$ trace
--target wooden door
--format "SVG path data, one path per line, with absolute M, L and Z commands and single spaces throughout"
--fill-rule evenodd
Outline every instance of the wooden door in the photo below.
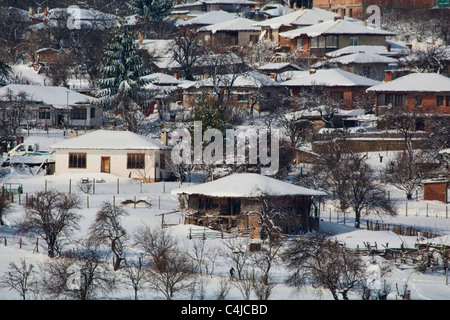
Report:
M 110 173 L 110 157 L 101 157 L 101 172 L 104 173 Z

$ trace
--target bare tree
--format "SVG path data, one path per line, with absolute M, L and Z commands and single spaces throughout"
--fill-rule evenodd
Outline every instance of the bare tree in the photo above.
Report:
M 283 258 L 286 263 L 288 268 L 293 271 L 292 275 L 288 278 L 288 283 L 298 286 L 302 286 L 309 283 L 315 288 L 324 288 L 329 290 L 335 300 L 339 300 L 339 293 L 344 300 L 348 300 L 348 292 L 357 287 L 360 282 L 364 280 L 364 265 L 360 256 L 350 250 L 343 248 L 338 244 L 332 241 L 327 240 L 324 235 L 316 234 L 315 236 L 303 237 L 292 243 L 283 254 Z
M 389 165 L 386 177 L 387 182 L 392 184 L 397 188 L 405 192 L 406 194 L 407 200 L 411 200 L 414 192 L 422 186 L 422 181 L 429 176 L 431 169 L 425 165 L 426 158 L 421 154 L 415 152 L 412 157 L 405 151 L 400 151 L 394 158 Z
M 202 44 L 198 34 L 195 30 L 191 30 L 187 28 L 180 28 L 179 32 L 175 39 L 175 45 L 170 48 L 168 52 L 172 57 L 172 59 L 180 65 L 183 72 L 185 80 L 194 80 L 194 68 L 202 58 L 206 51 Z
M 412 111 L 407 108 L 408 107 L 402 106 L 389 107 L 384 114 L 380 117 L 379 122 L 379 126 L 383 127 L 387 129 L 394 129 L 399 131 L 403 136 L 405 144 L 406 150 L 411 158 L 413 154 L 413 147 L 412 142 L 414 133 L 416 130 L 416 123 L 417 115 L 416 111 Z
M 147 226 L 136 229 L 135 238 L 138 246 L 144 250 L 148 263 L 148 280 L 151 287 L 156 290 L 162 293 L 168 300 L 172 299 L 175 293 L 188 287 L 190 281 L 193 277 L 195 273 L 191 260 L 186 253 L 180 250 L 177 246 L 177 241 L 164 229 L 151 229 Z
M 5 225 L 4 218 L 3 218 L 6 212 L 9 210 L 10 206 L 10 200 L 7 196 L 3 188 L 2 189 L 0 193 L 0 226 L 1 226 Z
M 23 218 L 18 223 L 17 234 L 32 234 L 37 235 L 43 238 L 47 245 L 48 256 L 51 257 L 61 254 L 64 243 L 64 238 L 68 236 L 75 230 L 79 229 L 78 223 L 81 217 L 73 211 L 80 207 L 80 200 L 76 195 L 63 193 L 53 190 L 37 192 L 35 196 L 27 205 L 26 211 Z
M 116 206 L 109 202 L 104 202 L 97 214 L 95 220 L 89 230 L 89 238 L 92 244 L 99 245 L 104 244 L 109 246 L 115 258 L 114 261 L 114 269 L 115 271 L 119 269 L 123 260 L 125 260 L 125 249 L 124 245 L 127 238 L 127 233 L 125 229 L 122 225 L 121 218 L 128 215 L 127 211 L 120 206 Z
M 57 259 L 52 259 L 41 266 L 41 281 L 44 294 L 48 295 L 51 299 L 60 299 L 62 298 L 80 300 L 92 300 L 100 293 L 109 293 L 115 289 L 116 281 L 114 276 L 108 269 L 105 264 L 106 254 L 91 247 L 89 243 L 71 252 L 68 252 L 63 256 Z
M 269 283 L 267 278 L 266 280 L 265 275 L 260 276 L 256 274 L 255 278 L 256 278 L 253 283 L 253 291 L 256 296 L 259 300 L 268 300 L 273 291 L 274 288 L 276 284 L 274 283 Z
M 247 247 L 248 245 L 248 239 L 232 238 L 225 241 L 224 242 L 225 247 L 222 253 L 227 260 L 231 262 L 232 268 L 236 268 L 237 273 L 239 281 L 243 277 L 245 269 L 249 262 L 251 253 L 249 251 Z
M 254 277 L 254 273 L 250 273 L 247 269 L 239 276 L 241 277 L 232 283 L 240 292 L 244 300 L 250 300 L 251 294 L 255 280 Z
M 23 300 L 26 300 L 29 292 L 35 294 L 38 292 L 38 288 L 37 271 L 34 270 L 35 266 L 32 264 L 27 263 L 26 259 L 20 259 L 20 267 L 14 263 L 9 264 L 8 272 L 5 272 L 4 276 L 0 278 L 0 287 L 8 288 L 17 292 L 21 296 Z
M 396 210 L 392 202 L 386 197 L 386 193 L 380 184 L 375 181 L 375 177 L 371 168 L 365 161 L 365 157 L 352 152 L 342 147 L 336 145 L 333 151 L 322 156 L 316 166 L 322 166 L 322 168 L 328 175 L 325 187 L 331 193 L 337 196 L 340 202 L 340 208 L 343 213 L 351 207 L 355 215 L 355 227 L 359 228 L 361 216 L 364 212 L 374 212 L 381 215 L 385 214 L 396 215 Z
M 27 106 L 26 102 L 29 98 L 25 92 L 21 92 L 14 94 L 9 88 L 2 98 L 3 101 L 0 104 L 0 140 L 7 141 L 14 140 L 20 132 L 22 126 L 25 122 L 31 118 L 31 110 Z
M 269 279 L 271 268 L 279 262 L 279 253 L 282 247 L 282 243 L 279 241 L 272 241 L 263 246 L 262 246 L 261 250 L 254 252 L 251 258 L 254 265 L 262 272 L 261 279 L 262 284 L 267 285 L 269 284 Z
M 134 291 L 135 296 L 135 300 L 138 300 L 138 292 L 144 288 L 148 280 L 148 276 L 146 271 L 143 265 L 143 257 L 141 256 L 136 260 L 125 260 L 125 266 L 126 267 L 122 268 L 127 283 L 131 284 Z
M 229 293 L 229 292 L 231 288 L 230 283 L 230 279 L 227 277 L 221 277 L 219 280 L 219 284 L 218 288 L 215 293 L 217 300 L 225 300 L 225 299 Z

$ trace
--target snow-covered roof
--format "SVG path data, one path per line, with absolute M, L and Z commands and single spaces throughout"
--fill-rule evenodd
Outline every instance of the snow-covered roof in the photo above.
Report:
M 141 77 L 141 79 L 145 81 L 153 84 L 162 85 L 177 85 L 182 83 L 182 81 L 178 79 L 177 80 L 174 76 L 162 73 L 154 73 Z
M 356 46 L 349 46 L 330 52 L 326 53 L 326 56 L 334 58 L 339 56 L 361 52 L 386 56 L 392 56 L 397 55 L 402 53 L 402 51 L 406 50 L 406 47 L 398 49 L 391 48 L 391 52 L 387 50 L 386 46 L 381 46 L 361 45 Z
M 147 51 L 152 57 L 152 62 L 157 66 L 162 69 L 171 68 L 179 68 L 180 64 L 174 61 L 172 54 L 168 50 L 175 45 L 175 40 L 153 39 L 144 39 L 141 46 L 138 42 L 139 49 L 143 50 L 147 50 Z
M 264 6 L 260 11 L 265 13 L 271 17 L 277 17 L 282 16 L 288 14 L 292 12 L 292 9 L 284 5 L 280 4 L 273 3 L 269 3 Z
M 248 197 L 271 196 L 284 196 L 293 195 L 316 196 L 326 195 L 325 193 L 295 185 L 262 175 L 253 173 L 243 173 L 239 174 L 235 174 L 209 182 L 193 186 L 173 190 L 171 194 L 187 194 L 189 195 L 198 194 L 215 197 Z
M 388 82 L 383 82 L 377 85 L 371 87 L 366 90 L 369 92 L 450 92 L 450 78 L 436 73 L 413 73 L 396 79 Z
M 229 74 L 221 76 L 221 80 L 216 84 L 219 86 L 228 86 L 231 82 L 233 83 L 232 87 L 249 87 L 254 88 L 266 86 L 276 86 L 280 84 L 273 80 L 268 76 L 257 72 L 249 72 L 243 74 L 237 75 L 233 74 Z M 212 77 L 194 82 L 193 86 L 198 87 L 208 87 L 214 85 Z
M 380 83 L 379 81 L 374 80 L 352 73 L 337 68 L 335 69 L 330 69 L 316 70 L 314 74 L 306 73 L 305 72 L 304 76 L 300 76 L 293 79 L 281 83 L 281 85 L 288 86 L 308 86 L 321 85 L 329 87 L 338 86 L 348 87 L 361 86 L 365 86 L 370 87 Z
M 314 8 L 310 9 L 304 9 L 298 10 L 288 14 L 278 17 L 265 20 L 260 22 L 254 23 L 255 26 L 265 27 L 269 27 L 273 29 L 278 29 L 282 26 L 288 26 L 292 25 L 299 26 L 307 26 L 317 24 L 320 20 L 324 21 L 328 20 L 332 20 L 336 17 L 338 17 L 338 14 L 325 10 L 318 8 Z
M 199 31 L 211 31 L 213 34 L 219 31 L 251 31 L 260 32 L 260 27 L 253 26 L 254 20 L 243 18 L 238 17 L 231 20 L 226 21 L 214 24 L 200 28 Z
M 96 10 L 92 9 L 76 8 L 67 7 L 69 8 L 54 8 L 49 10 L 47 16 L 43 13 L 35 14 L 34 17 L 41 20 L 46 19 L 46 22 L 36 24 L 31 27 L 33 29 L 38 29 L 46 27 L 46 26 L 57 27 L 60 22 L 61 18 L 67 15 L 71 16 L 74 20 L 69 20 L 68 23 L 74 23 L 73 27 L 76 28 L 92 27 L 100 29 L 107 27 L 112 26 L 118 23 L 119 19 L 117 16 Z
M 63 87 L 35 85 L 17 84 L 11 84 L 0 88 L 0 100 L 6 100 L 5 95 L 10 90 L 15 95 L 23 92 L 27 94 L 27 100 L 55 107 L 56 108 L 67 108 L 68 105 L 71 106 L 83 104 L 90 104 L 97 99 L 68 89 Z
M 386 64 L 395 63 L 399 61 L 397 59 L 370 53 L 360 52 L 351 54 L 345 55 L 323 61 L 317 63 L 312 66 L 314 68 L 320 67 L 329 63 L 334 63 L 346 65 L 349 64 Z
M 167 147 L 162 143 L 156 140 L 137 134 L 127 131 L 97 130 L 71 139 L 67 139 L 49 146 L 50 149 L 84 149 L 89 150 L 93 149 L 112 150 L 151 150 L 166 149 Z
M 203 14 L 192 19 L 187 20 L 183 21 L 179 21 L 176 23 L 180 26 L 199 25 L 210 25 L 231 20 L 237 17 L 236 14 L 227 12 L 228 11 L 217 10 L 219 11 L 211 11 Z
M 258 69 L 261 70 L 281 70 L 288 67 L 294 69 L 298 70 L 302 70 L 302 68 L 296 65 L 289 63 L 268 63 L 264 65 L 259 67 Z
M 256 5 L 257 3 L 258 2 L 247 0 L 208 0 L 203 2 L 206 4 L 218 4 L 227 5 L 225 4 L 232 5 Z
M 313 25 L 292 30 L 280 33 L 280 36 L 287 38 L 293 39 L 300 36 L 305 35 L 309 37 L 316 37 L 322 35 L 371 35 L 390 36 L 394 36 L 395 34 L 385 30 L 372 28 L 364 25 L 359 22 L 352 22 L 345 20 L 340 19 L 336 20 L 330 20 L 326 21 Z

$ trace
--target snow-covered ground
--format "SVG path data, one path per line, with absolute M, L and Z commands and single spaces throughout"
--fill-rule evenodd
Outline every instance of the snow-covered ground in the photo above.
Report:
M 178 208 L 177 198 L 169 192 L 181 186 L 176 182 L 161 182 L 149 184 L 142 184 L 132 179 L 120 178 L 107 174 L 93 174 L 88 177 L 102 182 L 96 183 L 95 194 L 86 195 L 77 188 L 76 182 L 87 176 L 78 174 L 52 176 L 32 175 L 29 171 L 16 169 L 3 178 L 0 182 L 22 182 L 24 189 L 21 200 L 25 198 L 26 193 L 31 194 L 45 188 L 68 192 L 71 184 L 71 191 L 80 195 L 84 206 L 79 212 L 82 216 L 80 223 L 80 230 L 73 235 L 73 244 L 78 239 L 83 239 L 97 212 L 104 201 L 116 201 L 117 205 L 124 200 L 142 199 L 151 203 L 150 207 L 144 204 L 132 205 L 124 205 L 129 215 L 123 218 L 123 224 L 130 234 L 141 225 L 160 226 L 163 213 L 165 222 L 174 226 L 169 227 L 171 234 L 178 238 L 180 247 L 192 247 L 194 240 L 188 240 L 189 231 L 203 228 L 184 224 L 183 214 L 172 212 Z M 450 218 L 446 218 L 446 205 L 435 201 L 423 201 L 419 192 L 419 200 L 406 201 L 403 192 L 389 186 L 390 196 L 396 203 L 399 213 L 396 217 L 365 216 L 362 218 L 387 223 L 409 225 L 440 233 L 444 236 L 435 240 L 440 243 L 450 244 Z M 367 231 L 363 225 L 359 230 L 354 228 L 351 214 L 346 217 L 345 224 L 341 213 L 338 217 L 332 200 L 326 202 L 321 214 L 321 229 L 329 233 L 348 247 L 363 248 L 365 242 L 381 245 L 388 243 L 390 248 L 399 248 L 401 244 L 408 247 L 413 247 L 418 237 L 400 236 L 388 231 Z M 442 271 L 421 273 L 414 270 L 412 266 L 398 263 L 393 266 L 392 272 L 386 278 L 391 287 L 391 292 L 388 298 L 393 300 L 398 299 L 396 285 L 401 289 L 406 283 L 411 291 L 411 298 L 421 300 L 450 300 L 450 285 L 445 284 L 446 279 Z M 13 262 L 19 264 L 21 257 L 37 266 L 48 259 L 43 248 L 39 247 L 39 252 L 34 252 L 36 238 L 23 238 L 22 249 L 19 248 L 19 236 L 14 234 L 17 221 L 22 216 L 24 209 L 18 202 L 17 194 L 15 201 L 5 218 L 6 225 L 0 228 L 0 275 L 7 271 L 9 263 Z M 277 265 L 270 274 L 276 285 L 269 299 L 286 300 L 332 300 L 329 291 L 318 291 L 310 287 L 297 291 L 283 283 L 289 272 L 281 265 Z M 206 299 L 215 299 L 221 277 L 229 277 L 230 264 L 220 256 L 216 261 L 213 277 L 204 277 L 206 289 Z M 39 143 L 42 150 L 48 150 L 48 146 L 66 138 L 61 131 L 51 130 L 47 133 L 32 130 L 29 136 L 25 136 L 25 142 Z M 131 287 L 123 285 L 119 289 L 103 299 L 134 299 L 134 293 Z M 368 153 L 368 160 L 374 169 L 382 171 L 388 159 L 393 153 L 383 153 L 383 162 L 379 162 L 379 153 Z M 146 289 L 139 292 L 139 299 L 165 299 L 161 293 Z M 5 288 L 0 288 L 0 299 L 20 299 L 18 294 Z M 223 245 L 223 239 L 207 239 L 207 247 L 218 251 Z M 232 287 L 227 299 L 242 299 L 242 295 L 236 287 Z M 190 293 L 176 293 L 175 299 L 191 299 Z M 350 299 L 360 299 L 360 294 L 352 293 Z M 408 202 L 408 214 L 404 211 Z M 6 236 L 7 246 L 3 245 Z

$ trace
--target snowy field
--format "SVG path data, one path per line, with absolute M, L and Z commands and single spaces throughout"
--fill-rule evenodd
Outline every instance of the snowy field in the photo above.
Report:
M 181 186 L 176 182 L 161 182 L 150 184 L 142 184 L 132 179 L 120 178 L 107 174 L 93 174 L 88 177 L 102 182 L 96 184 L 95 194 L 87 195 L 78 190 L 76 182 L 87 176 L 74 174 L 54 176 L 32 175 L 28 170 L 14 170 L 0 181 L 3 182 L 23 182 L 24 190 L 20 201 L 24 201 L 25 195 L 41 191 L 45 188 L 68 192 L 71 184 L 71 191 L 80 195 L 84 207 L 78 211 L 82 216 L 80 223 L 80 230 L 75 233 L 72 244 L 83 238 L 94 219 L 96 213 L 104 201 L 114 201 L 118 204 L 125 200 L 141 199 L 151 203 L 150 207 L 144 204 L 132 205 L 124 205 L 129 215 L 123 218 L 123 224 L 130 234 L 138 227 L 145 224 L 152 227 L 161 225 L 163 213 L 165 223 L 172 225 L 169 229 L 172 234 L 178 238 L 180 247 L 192 247 L 194 241 L 187 238 L 191 229 L 203 228 L 183 224 L 183 215 L 178 212 L 172 213 L 178 206 L 177 198 L 169 192 Z M 391 197 L 396 203 L 399 214 L 395 217 L 363 216 L 363 224 L 359 230 L 354 228 L 351 213 L 344 219 L 342 215 L 337 215 L 332 201 L 327 201 L 322 209 L 321 216 L 321 229 L 347 246 L 364 248 L 364 242 L 376 243 L 381 246 L 387 243 L 390 248 L 398 248 L 402 245 L 408 247 L 414 247 L 418 237 L 400 236 L 388 231 L 369 231 L 365 229 L 365 219 L 387 223 L 408 225 L 442 234 L 444 236 L 434 240 L 439 243 L 450 244 L 450 218 L 446 218 L 446 205 L 435 201 L 423 201 L 419 192 L 419 199 L 406 202 L 404 193 L 394 188 L 389 188 Z M 450 300 L 450 285 L 445 284 L 446 279 L 442 271 L 421 273 L 415 271 L 411 265 L 404 265 L 397 263 L 387 278 L 391 286 L 391 292 L 387 299 L 395 300 L 399 298 L 396 291 L 396 284 L 401 289 L 406 283 L 411 291 L 411 298 L 415 300 Z M 38 252 L 34 251 L 36 238 L 23 237 L 22 248 L 19 247 L 19 237 L 14 234 L 17 220 L 22 216 L 24 210 L 16 198 L 12 208 L 5 217 L 6 226 L 0 227 L 0 275 L 7 271 L 9 263 L 13 262 L 19 265 L 21 257 L 36 265 L 48 260 L 44 248 L 40 247 Z M 333 299 L 328 291 L 320 291 L 307 287 L 300 291 L 295 290 L 283 283 L 289 273 L 279 264 L 271 271 L 272 280 L 276 285 L 270 298 L 274 300 L 329 300 Z M 229 276 L 230 264 L 222 258 L 217 258 L 213 276 L 204 278 L 206 289 L 205 299 L 215 299 L 220 278 Z M 24 142 L 39 143 L 42 150 L 48 150 L 48 146 L 65 138 L 61 131 L 51 131 L 47 134 L 43 132 L 31 132 Z M 130 300 L 134 299 L 134 293 L 131 287 L 122 285 L 119 289 L 103 299 L 113 299 Z M 383 170 L 388 158 L 394 153 L 384 154 L 384 161 L 380 163 L 378 153 L 369 153 L 369 163 L 377 170 Z M 163 300 L 164 296 L 158 292 L 147 289 L 139 292 L 139 299 Z M 13 300 L 20 299 L 19 295 L 5 288 L 0 288 L 0 300 Z M 219 239 L 207 240 L 207 247 L 216 250 L 223 246 L 223 240 Z M 241 300 L 242 296 L 237 288 L 232 287 L 227 299 Z M 174 298 L 181 300 L 197 299 L 186 293 L 177 293 Z M 351 293 L 349 299 L 361 299 L 357 293 Z M 408 203 L 408 212 L 406 216 L 406 203 Z M 6 237 L 8 246 L 3 245 Z

